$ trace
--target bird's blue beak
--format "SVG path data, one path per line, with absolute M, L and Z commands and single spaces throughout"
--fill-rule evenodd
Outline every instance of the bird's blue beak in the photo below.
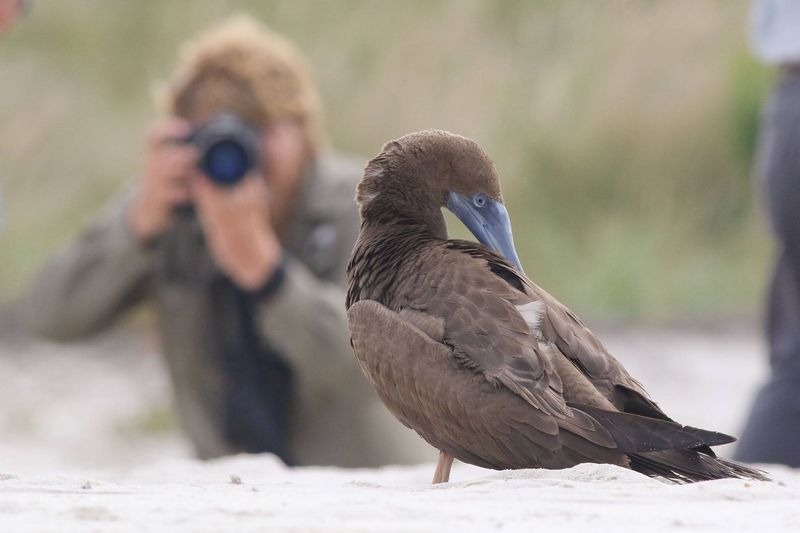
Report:
M 478 241 L 504 257 L 515 266 L 520 273 L 524 273 L 523 269 L 515 249 L 509 215 L 504 205 L 487 197 L 482 197 L 480 202 L 476 202 L 474 198 L 468 198 L 457 193 L 450 191 L 446 207 L 468 228 Z

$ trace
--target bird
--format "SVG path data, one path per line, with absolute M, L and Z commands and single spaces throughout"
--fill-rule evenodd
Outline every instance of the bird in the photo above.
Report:
M 724 478 L 769 479 L 764 472 L 717 457 L 710 447 L 735 441 L 733 436 L 679 424 L 670 418 L 573 312 L 527 277 L 518 258 L 497 172 L 486 152 L 473 140 L 441 130 L 424 130 L 385 143 L 380 153 L 368 162 L 355 192 L 362 224 L 347 267 L 346 305 L 351 345 L 360 368 L 392 415 L 439 451 L 433 483 L 448 482 L 454 460 L 496 470 L 533 468 L 564 469 L 583 463 L 613 464 L 678 484 Z M 478 242 L 448 238 L 443 208 L 450 210 L 476 238 Z

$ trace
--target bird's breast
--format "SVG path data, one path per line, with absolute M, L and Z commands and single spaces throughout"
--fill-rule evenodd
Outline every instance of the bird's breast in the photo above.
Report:
M 374 300 L 393 309 L 402 297 L 403 290 L 411 288 L 416 282 L 419 272 L 418 263 L 431 243 L 430 237 L 420 233 L 407 232 L 399 235 L 369 236 L 360 236 L 354 248 L 348 267 L 348 282 L 347 307 L 360 300 Z

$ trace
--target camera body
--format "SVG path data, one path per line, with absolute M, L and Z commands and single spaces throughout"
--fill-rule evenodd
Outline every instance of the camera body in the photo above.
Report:
M 215 183 L 222 186 L 232 186 L 236 184 L 254 168 L 262 164 L 261 137 L 259 130 L 232 113 L 220 113 L 204 124 L 194 130 L 184 141 L 196 147 L 200 154 L 198 164 L 201 170 Z

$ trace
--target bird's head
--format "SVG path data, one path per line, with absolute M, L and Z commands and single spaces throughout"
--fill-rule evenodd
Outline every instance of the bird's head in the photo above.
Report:
M 475 142 L 464 137 L 440 130 L 427 130 L 406 135 L 385 144 L 381 152 L 368 163 L 358 187 L 356 199 L 361 209 L 362 218 L 389 220 L 392 214 L 399 214 L 426 222 L 432 226 L 442 224 L 441 207 L 448 207 L 479 241 L 504 257 L 523 272 L 513 242 L 510 220 L 504 205 L 497 171 L 485 151 Z

